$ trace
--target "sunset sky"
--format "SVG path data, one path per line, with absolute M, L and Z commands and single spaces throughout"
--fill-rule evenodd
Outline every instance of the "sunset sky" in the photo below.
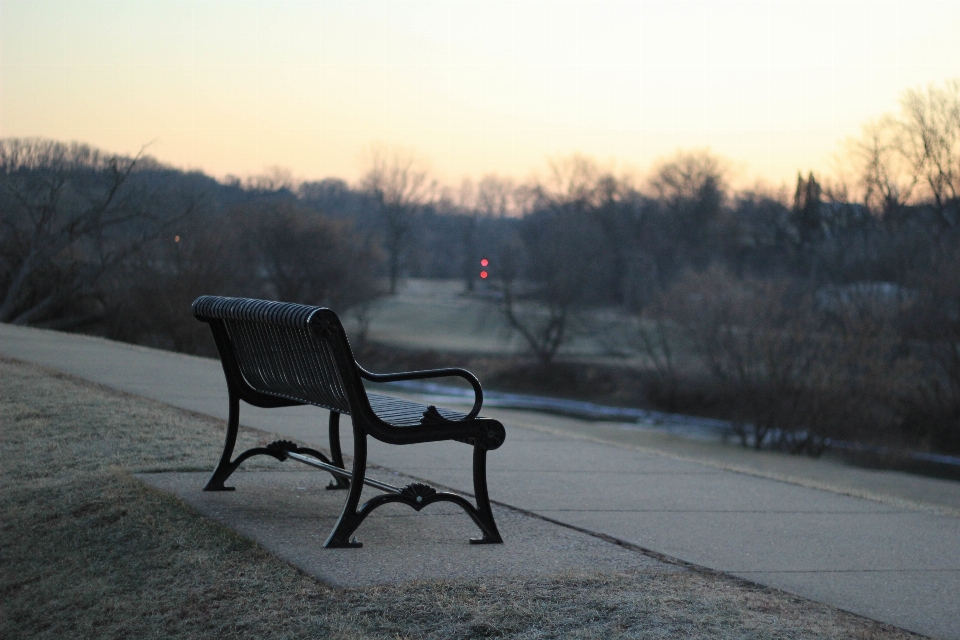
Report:
M 579 152 L 643 172 L 656 159 L 682 149 L 707 147 L 733 161 L 742 180 L 761 178 L 776 184 L 792 182 L 798 170 L 827 171 L 840 142 L 869 120 L 897 109 L 898 96 L 905 90 L 960 76 L 960 2 L 779 2 L 400 1 L 190 1 L 0 0 L 0 134 L 83 141 L 112 152 L 135 153 L 146 143 L 150 154 L 176 167 L 200 169 L 215 176 L 256 174 L 281 165 L 301 179 L 358 178 L 363 150 L 374 143 L 410 147 L 429 161 L 440 179 L 447 182 L 494 173 L 524 178 L 551 157 Z

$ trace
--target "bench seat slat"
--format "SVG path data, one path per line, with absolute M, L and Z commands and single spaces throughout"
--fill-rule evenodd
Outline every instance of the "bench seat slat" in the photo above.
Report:
M 428 406 L 420 403 L 372 393 L 367 393 L 372 408 L 379 417 L 393 425 L 401 427 L 408 426 L 417 426 L 421 424 L 421 419 Z M 452 421 L 459 421 L 465 418 L 467 414 L 437 407 L 438 412 L 445 418 Z

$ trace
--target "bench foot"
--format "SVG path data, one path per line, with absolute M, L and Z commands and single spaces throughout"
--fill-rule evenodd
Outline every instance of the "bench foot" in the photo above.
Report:
M 223 480 L 218 480 L 214 475 L 208 482 L 203 489 L 203 491 L 235 491 L 235 487 L 228 487 L 223 484 Z
M 352 537 L 349 541 L 345 542 L 333 541 L 329 541 L 323 546 L 326 548 L 363 548 L 363 543 L 359 541 L 356 537 Z

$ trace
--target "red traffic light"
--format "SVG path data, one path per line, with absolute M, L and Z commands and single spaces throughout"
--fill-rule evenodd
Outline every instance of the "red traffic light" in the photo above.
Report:
M 479 273 L 481 279 L 485 279 L 488 278 L 488 274 L 489 275 L 487 271 L 481 271 L 480 274 Z
M 480 265 L 483 267 L 485 267 L 489 265 L 489 261 L 485 258 L 484 258 L 480 260 Z

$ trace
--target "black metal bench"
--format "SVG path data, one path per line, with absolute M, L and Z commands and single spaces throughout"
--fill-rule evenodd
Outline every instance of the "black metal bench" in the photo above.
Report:
M 249 457 L 265 454 L 281 461 L 291 458 L 331 473 L 335 479 L 328 488 L 349 490 L 340 518 L 325 543 L 325 547 L 358 547 L 363 545 L 351 536 L 370 512 L 384 504 L 401 501 L 418 511 L 433 502 L 450 501 L 463 508 L 481 530 L 482 537 L 470 543 L 502 543 L 493 515 L 486 485 L 486 452 L 497 448 L 505 441 L 505 429 L 499 421 L 478 417 L 483 398 L 479 382 L 469 371 L 453 368 L 390 374 L 372 374 L 357 364 L 338 316 L 328 308 L 237 298 L 202 296 L 193 302 L 194 316 L 210 325 L 220 355 L 229 392 L 229 415 L 225 445 L 218 465 L 204 490 L 213 491 L 233 490 L 223 483 Z M 476 507 L 462 496 L 415 482 L 401 489 L 366 477 L 366 436 L 397 445 L 453 440 L 473 445 L 473 476 Z M 269 408 L 312 404 L 329 410 L 330 459 L 318 451 L 285 440 L 250 449 L 232 458 L 238 430 L 240 399 L 253 406 Z M 441 377 L 458 376 L 468 380 L 475 390 L 475 404 L 467 414 L 367 392 L 362 381 L 383 382 Z M 353 472 L 345 470 L 339 439 L 339 415 L 351 415 L 354 437 Z M 361 492 L 365 484 L 385 492 L 360 505 Z

